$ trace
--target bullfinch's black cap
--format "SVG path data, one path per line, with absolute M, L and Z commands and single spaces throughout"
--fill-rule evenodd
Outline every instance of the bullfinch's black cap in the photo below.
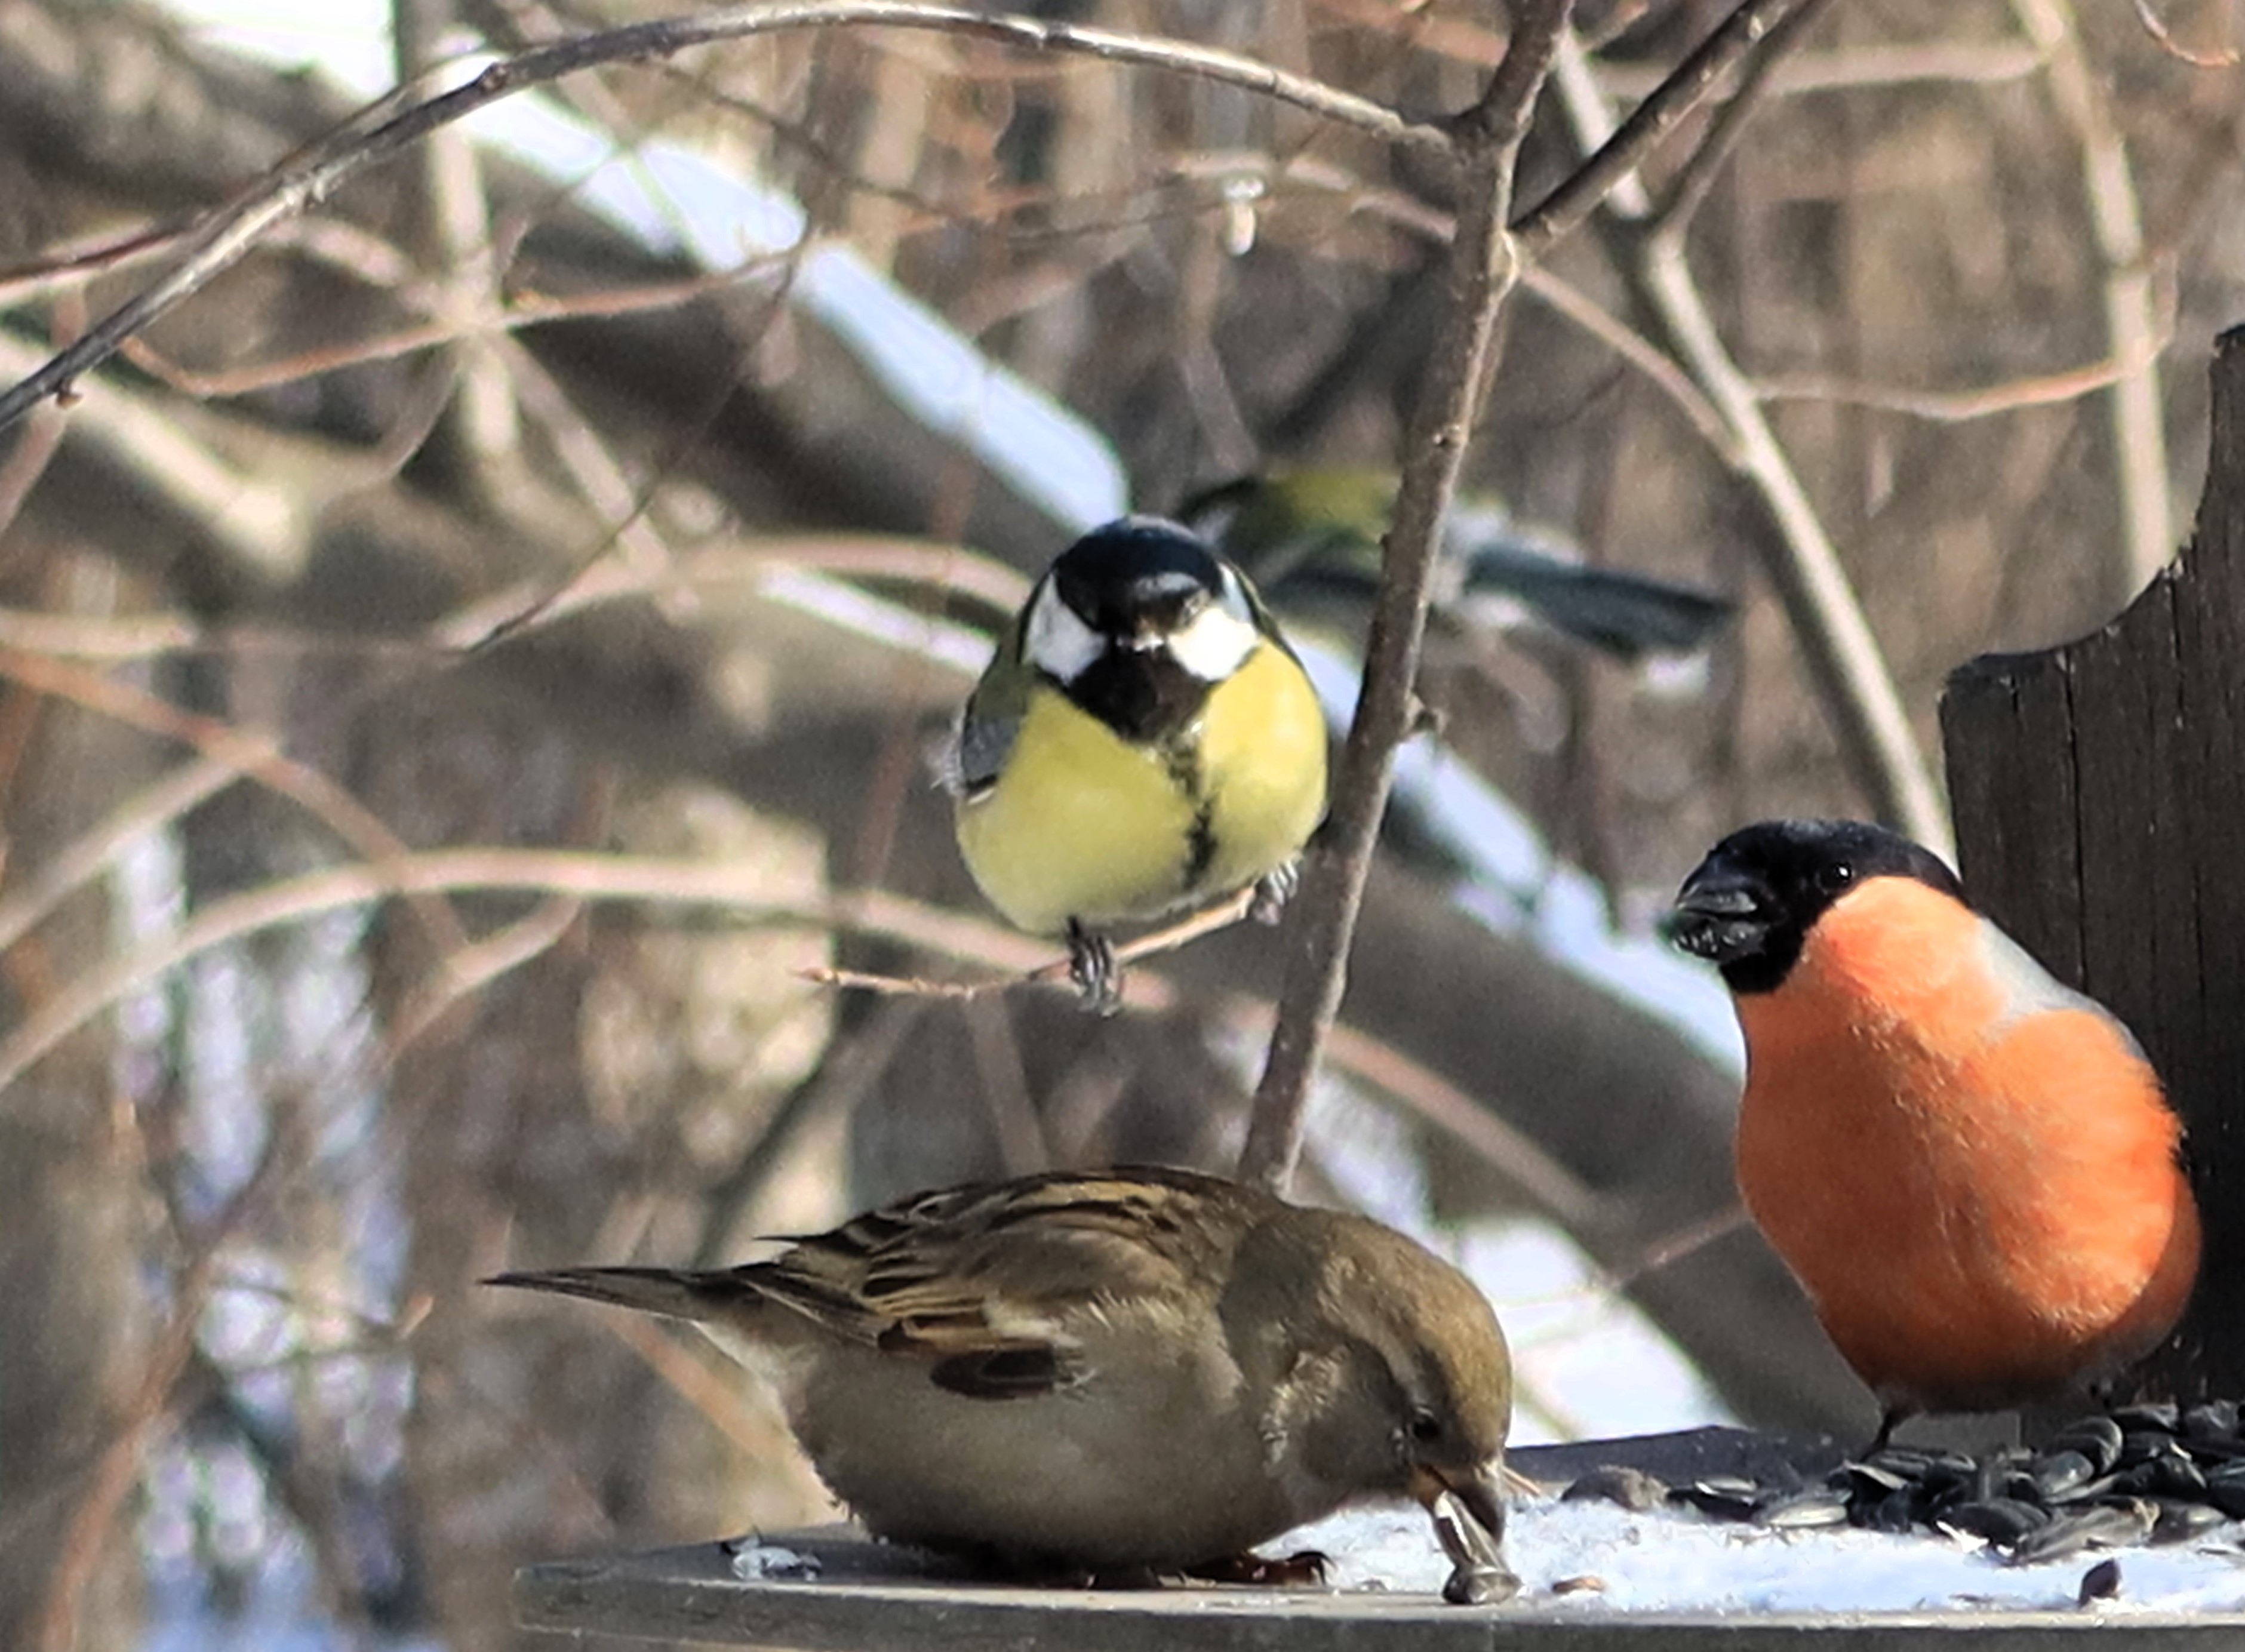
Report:
M 1664 927 L 1672 942 L 1685 951 L 1716 963 L 1734 992 L 1773 992 L 1798 960 L 1806 936 L 1822 914 L 1855 886 L 1876 877 L 1909 877 L 1964 903 L 1965 895 L 1953 870 L 1925 848 L 1881 826 L 1863 822 L 1797 819 L 1759 823 L 1723 838 L 1685 880 Z

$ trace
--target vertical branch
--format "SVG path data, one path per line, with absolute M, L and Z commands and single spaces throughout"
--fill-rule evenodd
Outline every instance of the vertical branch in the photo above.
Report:
M 1451 135 L 1462 175 L 1460 213 L 1448 258 L 1442 323 L 1429 379 L 1409 430 L 1394 517 L 1386 541 L 1383 578 L 1370 625 L 1360 701 L 1341 759 L 1325 846 L 1312 857 L 1294 925 L 1278 1020 L 1239 1164 L 1241 1179 L 1283 1191 L 1299 1156 L 1307 1091 L 1346 989 L 1347 957 L 1400 745 L 1410 734 L 1418 711 L 1414 690 L 1439 538 L 1487 380 L 1500 304 L 1518 277 L 1519 259 L 1507 225 L 1518 151 L 1570 12 L 1572 0 L 1522 0 L 1508 51 L 1479 102 L 1455 123 Z
M 2162 345 L 2135 184 L 2125 143 L 2096 70 L 2088 58 L 2070 0 L 2013 0 L 2012 12 L 2045 63 L 2053 103 L 2080 146 L 2085 191 L 2095 245 L 2105 267 L 2104 305 L 2109 353 L 2119 376 L 2111 386 L 2109 405 L 2121 515 L 2124 588 L 2113 593 L 2116 604 L 2133 596 L 2174 557 L 2176 543 L 2171 513 L 2160 364 Z

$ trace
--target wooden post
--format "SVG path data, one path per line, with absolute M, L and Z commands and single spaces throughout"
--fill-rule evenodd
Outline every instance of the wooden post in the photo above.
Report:
M 2190 1168 L 2207 1229 L 2198 1292 L 2181 1329 L 2123 1387 L 2187 1398 L 2245 1392 L 2245 327 L 2221 336 L 2214 362 L 2211 462 L 2192 543 L 2116 620 L 2092 635 L 2035 653 L 1981 657 L 1949 680 L 1941 714 L 1963 877 L 1977 904 L 2061 978 L 2109 1005 L 2140 1039 L 2187 1126 Z

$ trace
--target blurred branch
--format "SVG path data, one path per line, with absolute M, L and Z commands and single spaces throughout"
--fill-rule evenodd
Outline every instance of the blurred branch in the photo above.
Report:
M 470 335 L 473 318 L 498 308 L 500 281 L 479 153 L 466 132 L 449 130 L 433 133 L 418 155 L 417 187 L 410 197 L 413 219 L 405 236 L 434 280 L 433 314 L 462 334 L 445 352 L 454 386 L 447 421 L 460 446 L 468 486 L 487 500 L 502 497 L 509 473 L 522 464 L 520 421 L 507 364 L 485 338 Z M 438 72 L 454 43 L 447 39 L 452 20 L 451 0 L 390 0 L 394 69 L 399 85 L 410 85 Z
M 702 861 L 560 850 L 472 848 L 406 854 L 378 862 L 345 865 L 267 884 L 201 907 L 187 921 L 75 977 L 0 1038 L 0 1091 L 5 1090 L 75 1030 L 132 992 L 213 948 L 267 929 L 298 924 L 328 911 L 443 892 L 513 891 L 585 900 L 706 906 L 762 923 L 797 924 L 887 936 L 930 951 L 981 965 L 1005 963 L 1025 972 L 1048 963 L 1047 944 L 1005 928 L 876 890 L 837 891 L 824 903 L 777 902 L 763 892 L 761 869 L 713 865 Z M 1176 995 L 1157 976 L 1143 971 L 1132 978 L 1140 1000 L 1148 1008 L 1169 1007 Z M 525 931 L 534 938 L 544 920 L 532 917 Z M 518 960 L 543 949 L 532 944 L 514 951 Z
M 37 692 L 65 699 L 121 723 L 186 744 L 235 775 L 251 778 L 305 809 L 353 850 L 381 866 L 408 854 L 404 842 L 348 790 L 321 773 L 288 758 L 272 742 L 219 721 L 180 710 L 153 694 L 71 664 L 0 646 L 0 676 Z M 65 853 L 45 874 L 0 902 L 0 951 L 10 945 L 72 890 L 74 876 L 107 863 L 108 850 L 95 854 L 94 846 L 160 827 L 167 816 L 125 816 L 88 842 L 83 853 Z M 420 896 L 411 903 L 439 955 L 468 944 L 465 931 L 442 897 Z M 187 809 L 214 790 L 198 775 L 182 779 L 176 788 L 160 784 L 139 799 L 139 804 Z
M 1791 54 L 1773 69 L 1770 89 L 1776 96 L 1793 97 L 1929 84 L 1998 85 L 2029 78 L 2042 69 L 2042 55 L 2011 39 L 1965 42 L 1930 39 L 1889 45 L 1869 44 Z M 1633 64 L 1601 64 L 1601 77 L 1611 94 L 1623 98 L 1643 95 L 1656 80 L 1657 71 Z
M 2059 372 L 2022 378 L 1984 388 L 1945 391 L 1868 383 L 1815 374 L 1768 375 L 1753 380 L 1753 392 L 1764 402 L 1791 400 L 1822 401 L 1893 412 L 1934 423 L 1961 423 L 2038 406 L 2060 405 L 2113 385 L 2135 370 L 2131 362 L 2108 361 Z
M 2133 0 L 2140 24 L 2164 51 L 2194 67 L 2214 69 L 2236 66 L 2242 57 L 2235 46 L 2208 51 L 2193 51 L 2176 40 L 2150 0 Z
M 2174 558 L 2176 547 L 2168 489 L 2168 469 L 2160 364 L 2163 342 L 2133 169 L 2099 71 L 2091 62 L 2069 0 L 2013 0 L 2012 11 L 2032 44 L 2047 55 L 2046 71 L 2053 102 L 2080 146 L 2085 193 L 2096 247 L 2104 266 L 2104 310 L 2110 355 L 2122 375 L 2112 386 L 2110 415 L 2120 513 L 2123 590 L 2113 593 L 2117 601 L 2132 597 Z
M 1939 789 L 1878 646 L 1833 545 L 1746 377 L 1731 357 L 1692 274 L 1680 235 L 1642 235 L 1625 256 L 1624 274 L 1665 328 L 1688 371 L 1733 432 L 1733 464 L 1760 494 L 1778 531 L 1756 538 L 1767 552 L 1765 567 L 1782 601 L 1855 778 L 1882 819 L 1940 853 L 1948 851 L 1951 832 Z M 1563 43 L 1555 79 L 1584 146 L 1601 146 L 1611 136 L 1613 116 L 1584 53 L 1571 37 Z M 1631 176 L 1617 186 L 1611 197 L 1617 214 L 1633 227 L 1647 221 L 1653 207 L 1643 183 Z
M 169 1311 L 153 1337 L 134 1392 L 103 1446 L 64 1525 L 65 1533 L 35 1640 L 39 1652 L 71 1652 L 79 1641 L 78 1615 L 98 1560 L 118 1540 L 114 1532 L 142 1473 L 144 1451 L 152 1430 L 168 1416 L 176 1384 L 189 1364 L 211 1296 L 221 1283 L 218 1266 L 221 1252 L 265 1201 L 285 1162 L 281 1150 L 282 1132 L 272 1132 L 248 1176 L 212 1219 L 184 1238 L 184 1259 L 169 1282 Z
M 1571 10 L 1570 0 L 1525 0 L 1516 10 L 1510 46 L 1478 103 L 1455 125 L 1462 189 L 1432 367 L 1404 450 L 1399 491 L 1367 637 L 1359 701 L 1342 755 L 1323 843 L 1311 853 L 1294 920 L 1280 1008 L 1239 1161 L 1240 1177 L 1283 1192 L 1299 1155 L 1305 1106 L 1320 1053 L 1345 995 L 1348 953 L 1392 781 L 1395 753 L 1415 725 L 1417 674 L 1441 531 L 1479 411 L 1503 298 L 1517 280 L 1521 260 L 1507 227 L 1517 154 Z

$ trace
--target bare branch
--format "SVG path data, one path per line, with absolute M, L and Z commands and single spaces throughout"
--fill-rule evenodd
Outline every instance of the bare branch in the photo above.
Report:
M 1027 984 L 1061 984 L 1068 980 L 1073 961 L 1065 956 L 1044 961 L 1024 972 L 965 981 L 890 976 L 840 967 L 821 967 L 801 972 L 803 978 L 823 985 L 898 996 L 973 1000 Z M 1222 902 L 1115 949 L 1115 961 L 1119 967 L 1164 953 L 1242 922 L 1254 907 L 1258 895 L 1251 886 Z M 1156 1007 L 1169 1007 L 1169 995 L 1163 991 Z
M 1579 225 L 1712 91 L 1802 0 L 1746 0 L 1606 138 L 1576 171 L 1514 223 L 1514 231 L 1523 261 L 1530 261 Z
M 1517 151 L 1571 11 L 1570 0 L 1527 0 L 1517 9 L 1510 48 L 1483 96 L 1456 125 L 1464 187 L 1449 261 L 1441 335 L 1407 442 L 1380 585 L 1369 626 L 1360 700 L 1342 756 L 1324 845 L 1311 856 L 1294 920 L 1280 1008 L 1238 1166 L 1240 1177 L 1283 1192 L 1299 1157 L 1307 1091 L 1345 992 L 1349 947 L 1392 782 L 1394 755 L 1416 722 L 1415 687 L 1439 537 L 1480 407 L 1502 301 L 1518 277 L 1520 256 L 1507 227 Z
M 1738 89 L 1717 115 L 1708 132 L 1671 184 L 1666 199 L 1652 219 L 1652 234 L 1683 233 L 1723 170 L 1753 118 L 1773 90 L 1775 70 L 1797 47 L 1831 0 L 1805 0 L 1770 30 L 1766 45 L 1749 62 Z
M 1448 157 L 1451 146 L 1445 131 L 1310 78 L 1288 73 L 1249 56 L 1182 41 L 1095 29 L 1007 14 L 890 0 L 806 0 L 727 8 L 603 30 L 527 51 L 494 63 L 465 85 L 414 103 L 409 88 L 391 93 L 284 164 L 189 239 L 180 264 L 0 397 L 0 430 L 8 428 L 44 399 L 61 395 L 130 338 L 245 255 L 274 224 L 314 206 L 356 173 L 499 99 L 587 69 L 676 54 L 695 46 L 809 27 L 878 26 L 947 31 L 992 39 L 1026 49 L 1072 52 L 1228 85 L 1272 98 L 1407 150 Z

